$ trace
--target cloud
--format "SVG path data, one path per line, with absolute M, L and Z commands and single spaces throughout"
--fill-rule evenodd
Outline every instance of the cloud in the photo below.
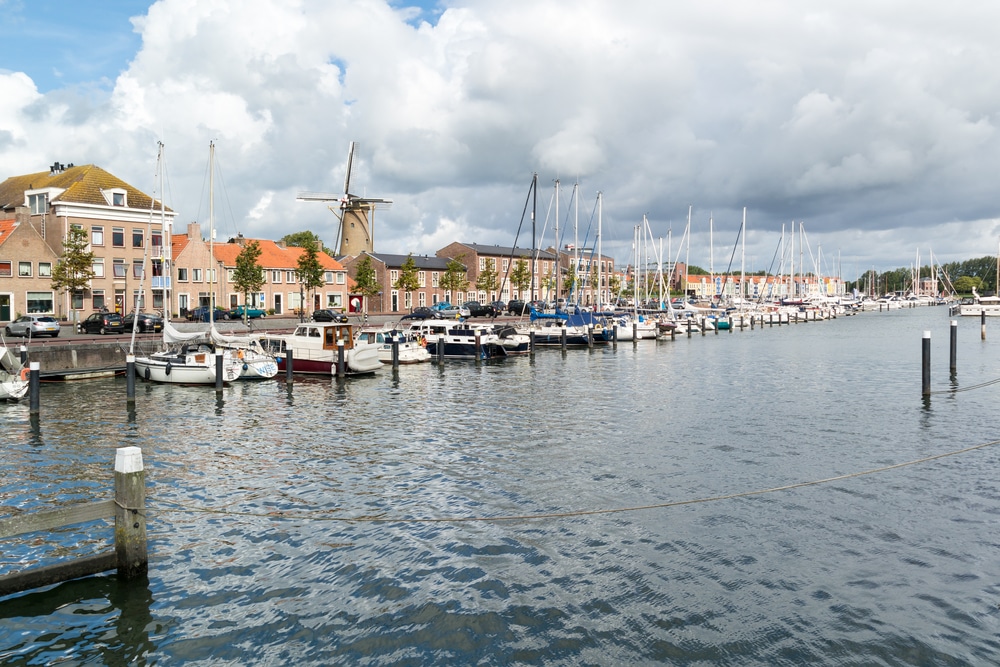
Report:
M 142 189 L 154 190 L 152 163 L 158 139 L 167 145 L 169 184 L 167 203 L 179 212 L 181 225 L 205 213 L 205 167 L 210 140 L 226 173 L 225 213 L 246 235 L 279 238 L 290 231 L 311 229 L 333 244 L 337 220 L 322 204 L 295 201 L 297 191 L 342 192 L 349 141 L 358 142 L 351 181 L 354 194 L 390 198 L 394 206 L 377 214 L 377 250 L 428 255 L 453 240 L 510 245 L 517 233 L 532 173 L 539 173 L 538 202 L 549 210 L 555 178 L 561 181 L 560 223 L 565 231 L 573 182 L 579 183 L 581 217 L 591 224 L 596 191 L 603 192 L 603 248 L 623 262 L 630 258 L 633 227 L 647 215 L 653 237 L 680 236 L 692 207 L 691 262 L 708 264 L 708 219 L 713 217 L 716 241 L 737 235 L 744 205 L 748 208 L 748 252 L 759 258 L 772 255 L 783 227 L 802 220 L 812 242 L 868 268 L 905 266 L 924 244 L 944 261 L 994 253 L 1000 76 L 995 67 L 999 48 L 989 28 L 1000 20 L 1000 8 L 984 3 L 958 11 L 934 3 L 858 2 L 667 3 L 533 0 L 447 2 L 431 11 L 374 1 L 159 0 L 133 22 L 142 44 L 111 85 L 40 91 L 23 72 L 0 73 L 6 94 L 0 102 L 0 166 L 7 175 L 44 169 L 51 161 L 98 164 Z

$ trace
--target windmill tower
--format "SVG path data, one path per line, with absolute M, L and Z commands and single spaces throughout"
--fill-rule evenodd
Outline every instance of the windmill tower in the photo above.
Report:
M 363 252 L 374 252 L 373 235 L 374 212 L 376 208 L 388 208 L 393 201 L 388 199 L 359 197 L 349 193 L 355 142 L 351 141 L 349 149 L 343 195 L 325 193 L 305 192 L 298 194 L 297 200 L 311 201 L 339 202 L 339 212 L 331 205 L 327 206 L 338 217 L 339 225 L 337 234 L 338 244 L 338 256 L 357 255 Z

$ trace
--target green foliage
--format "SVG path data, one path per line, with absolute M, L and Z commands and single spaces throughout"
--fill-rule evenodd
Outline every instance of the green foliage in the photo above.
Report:
M 366 297 L 372 297 L 378 294 L 382 289 L 377 278 L 377 273 L 374 267 L 370 256 L 366 255 L 356 264 L 355 286 L 355 290 Z
M 86 289 L 89 282 L 94 276 L 93 267 L 94 253 L 87 250 L 88 240 L 87 231 L 75 225 L 70 227 L 68 235 L 63 244 L 63 252 L 52 272 L 51 285 L 53 290 L 70 293 Z
M 254 239 L 245 245 L 237 257 L 233 277 L 233 283 L 236 289 L 243 294 L 243 303 L 247 306 L 248 295 L 259 291 L 264 284 L 264 276 L 263 269 L 258 265 L 258 260 L 262 253 L 259 242 Z
M 281 240 L 287 247 L 300 247 L 305 248 L 311 245 L 322 252 L 324 245 L 320 238 L 312 231 L 306 230 L 304 231 L 296 232 L 285 235 Z
M 324 283 L 324 270 L 318 259 L 318 249 L 316 243 L 309 243 L 303 246 L 303 251 L 300 255 L 297 262 L 297 267 L 298 277 L 303 289 L 310 293 L 314 292 L 316 288 L 321 287 Z
M 687 273 L 690 275 L 709 275 L 709 272 L 702 268 L 698 266 L 694 265 L 687 266 Z
M 571 262 L 569 265 L 566 276 L 563 280 L 563 290 L 568 294 L 572 294 L 577 285 L 576 268 L 575 264 Z
M 416 265 L 411 252 L 401 267 L 399 276 L 393 285 L 395 289 L 403 291 L 408 294 L 411 293 L 419 288 L 419 284 Z
M 523 259 L 518 259 L 513 266 L 510 272 L 510 279 L 511 285 L 520 293 L 530 288 L 532 276 L 527 261 Z
M 982 286 L 983 282 L 981 278 L 973 276 L 960 276 L 954 280 L 954 287 L 957 292 L 963 294 L 971 294 L 973 289 L 979 290 Z
M 476 285 L 477 290 L 483 291 L 491 294 L 496 292 L 499 288 L 499 278 L 495 258 L 487 258 L 484 270 L 482 270 L 477 278 Z
M 451 259 L 448 263 L 445 271 L 441 278 L 440 283 L 441 288 L 454 294 L 456 292 L 464 292 L 468 288 L 469 282 L 465 267 L 461 260 L 465 258 L 463 254 L 455 258 Z

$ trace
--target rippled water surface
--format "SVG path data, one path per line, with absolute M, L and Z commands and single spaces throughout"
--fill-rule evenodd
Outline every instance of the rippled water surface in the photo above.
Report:
M 368 664 L 980 665 L 1000 663 L 999 448 L 994 446 L 865 475 L 858 474 L 995 441 L 998 385 L 948 393 L 1000 378 L 996 340 L 980 341 L 979 322 L 960 322 L 958 375 L 948 374 L 948 318 L 942 309 L 927 308 L 820 322 L 580 351 L 541 350 L 532 358 L 410 367 L 364 379 L 243 384 L 215 390 L 139 384 L 134 414 L 127 412 L 124 379 L 43 386 L 40 424 L 31 425 L 27 403 L 0 406 L 6 438 L 0 462 L 0 515 L 109 495 L 116 446 L 141 446 L 148 473 L 149 580 L 120 583 L 113 573 L 0 600 L 0 664 Z M 112 532 L 105 523 L 1 542 L 0 574 L 104 548 Z M 932 331 L 933 396 L 921 397 L 921 334 Z

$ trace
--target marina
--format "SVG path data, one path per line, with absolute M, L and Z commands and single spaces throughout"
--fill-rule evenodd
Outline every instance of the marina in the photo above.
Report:
M 228 385 L 222 390 L 142 382 L 130 407 L 121 377 L 45 385 L 40 419 L 32 420 L 26 401 L 1 406 L 7 441 L 0 480 L 0 516 L 32 511 L 86 497 L 107 497 L 115 447 L 140 447 L 147 474 L 148 579 L 124 583 L 110 573 L 0 600 L 0 662 L 33 664 L 50 662 L 266 664 L 989 664 L 1000 659 L 995 525 L 1000 506 L 994 423 L 997 336 L 960 322 L 957 373 L 948 373 L 949 319 L 940 307 L 863 313 L 818 324 L 766 327 L 572 349 L 401 366 L 354 378 L 312 376 Z M 103 523 L 100 538 L 85 526 L 41 541 L 29 537 L 4 543 L 0 574 L 104 546 Z M 932 333 L 932 395 L 921 395 L 920 340 Z

